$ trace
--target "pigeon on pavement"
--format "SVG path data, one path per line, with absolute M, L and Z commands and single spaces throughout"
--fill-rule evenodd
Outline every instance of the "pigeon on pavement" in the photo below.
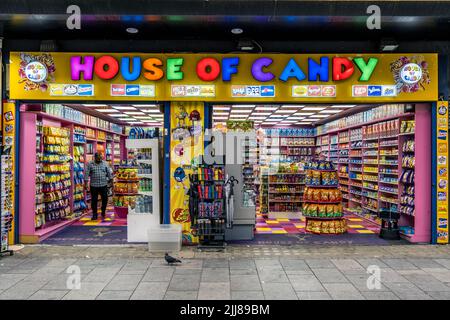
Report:
M 181 261 L 171 256 L 167 253 L 165 253 L 165 259 L 168 264 L 178 263 L 182 263 Z

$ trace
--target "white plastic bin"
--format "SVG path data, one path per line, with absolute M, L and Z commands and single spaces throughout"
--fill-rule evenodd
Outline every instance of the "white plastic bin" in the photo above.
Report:
M 182 228 L 181 224 L 162 224 L 151 226 L 148 230 L 148 243 L 149 251 L 158 251 L 169 252 L 180 251 L 182 243 Z

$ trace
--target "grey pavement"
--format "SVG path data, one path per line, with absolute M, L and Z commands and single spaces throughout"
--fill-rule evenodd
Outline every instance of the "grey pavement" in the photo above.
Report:
M 0 258 L 0 299 L 63 300 L 217 300 L 332 300 L 392 300 L 429 299 L 450 300 L 450 246 L 415 245 L 381 246 L 325 246 L 311 245 L 302 247 L 262 246 L 231 246 L 224 252 L 200 252 L 192 248 L 185 248 L 180 252 L 172 254 L 182 259 L 182 264 L 168 267 L 160 253 L 149 253 L 144 246 L 90 247 L 27 246 L 10 257 Z

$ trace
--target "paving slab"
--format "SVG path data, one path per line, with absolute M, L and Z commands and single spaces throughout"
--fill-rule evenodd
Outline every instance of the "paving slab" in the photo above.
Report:
M 155 281 L 156 282 L 165 282 L 166 280 L 168 283 L 171 279 L 174 273 L 175 269 L 174 267 L 159 267 L 157 268 L 149 268 L 144 276 L 142 280 L 144 282 L 151 282 Z
M 252 259 L 247 259 L 243 258 L 245 259 L 232 259 L 229 261 L 230 269 L 256 269 L 256 265 L 254 260 Z
M 231 299 L 234 300 L 264 300 L 265 298 L 263 291 L 231 291 Z
M 290 283 L 263 283 L 262 286 L 265 298 L 265 299 L 270 300 L 298 300 L 298 298 L 293 288 Z
M 298 297 L 299 300 L 330 300 L 332 299 L 328 292 L 324 291 L 315 292 L 313 291 L 297 291 L 296 293 Z
M 368 300 L 400 300 L 399 297 L 394 294 L 395 293 L 389 292 L 369 291 L 361 292 L 361 294 Z
M 258 291 L 262 290 L 262 289 L 259 278 L 257 275 L 231 275 L 230 277 L 231 289 L 233 291 Z
M 20 300 L 27 299 L 31 296 L 37 291 L 41 289 L 46 283 L 45 281 L 25 281 L 23 280 L 8 289 L 3 291 L 0 295 L 1 300 L 7 299 L 8 300 Z
M 320 268 L 335 268 L 336 266 L 332 263 L 330 259 L 305 259 L 305 261 L 307 264 L 311 269 Z
M 230 282 L 201 282 L 200 287 L 198 293 L 198 300 L 228 300 L 231 298 L 230 287 Z
M 164 298 L 164 300 L 197 300 L 198 296 L 198 291 L 172 291 L 168 290 L 165 295 Z
M 130 300 L 162 300 L 166 293 L 167 289 L 169 285 L 169 282 L 141 282 L 136 289 L 130 298 Z
M 334 300 L 363 300 L 365 299 L 363 295 L 351 284 L 347 283 L 324 283 L 324 287 Z
M 289 283 L 289 281 L 287 277 L 285 272 L 282 270 L 274 269 L 276 270 L 271 270 L 261 269 L 263 270 L 258 270 L 258 274 L 259 278 L 262 283 Z
M 131 290 L 113 290 L 115 291 L 109 290 L 103 290 L 96 298 L 96 300 L 129 300 L 134 291 Z
M 202 274 L 201 277 L 201 282 L 229 282 L 230 280 L 230 272 L 229 268 L 203 268 Z
M 34 293 L 29 299 L 30 300 L 60 300 L 70 291 L 68 290 L 45 290 L 41 289 Z
M 136 289 L 142 278 L 142 275 L 116 275 L 108 284 L 105 288 L 105 290 L 112 291 L 118 291 L 123 290 L 128 291 L 132 291 Z
M 441 282 L 431 275 L 406 275 L 405 278 L 416 285 L 418 288 L 424 291 L 450 291 L 450 287 Z
M 0 277 L 0 289 L 3 290 L 4 290 L 8 289 L 24 279 L 27 275 L 28 274 L 1 274 Z
M 98 295 L 99 295 L 106 286 L 108 284 L 105 282 L 83 282 L 82 280 L 81 284 L 81 288 L 79 289 L 73 289 L 68 292 L 62 299 L 65 300 L 95 300 Z
M 316 268 L 312 270 L 314 274 L 318 279 L 321 283 L 347 283 L 348 279 L 337 269 L 322 269 Z
M 183 291 L 191 290 L 195 291 L 199 290 L 201 274 L 196 274 L 178 275 L 174 274 L 170 282 L 169 289 L 169 290 L 174 291 L 180 290 Z
M 325 291 L 325 290 L 320 281 L 313 275 L 288 275 L 288 277 L 292 286 L 295 291 L 313 291 L 311 292 Z

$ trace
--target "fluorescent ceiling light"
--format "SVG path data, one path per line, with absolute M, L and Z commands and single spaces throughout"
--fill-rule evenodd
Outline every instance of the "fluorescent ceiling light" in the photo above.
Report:
M 301 120 L 306 118 L 304 117 L 300 117 L 294 116 L 292 117 L 288 117 L 289 120 Z
M 145 113 L 141 112 L 124 112 L 125 114 L 132 115 L 145 115 Z
M 254 105 L 232 105 L 232 108 L 253 108 L 256 106 Z
M 247 119 L 248 115 L 247 115 L 232 114 L 231 113 L 230 118 L 234 118 Z
M 142 120 L 142 122 L 149 123 L 160 123 L 158 121 L 152 120 Z
M 214 117 L 216 115 L 227 115 L 230 113 L 226 112 L 215 112 L 213 113 Z
M 329 107 L 336 108 L 351 108 L 357 106 L 355 105 L 333 105 Z
M 153 120 L 153 117 L 145 116 L 136 116 L 133 118 L 140 119 L 148 119 Z
M 110 114 L 107 116 L 114 117 L 120 117 L 118 118 L 123 117 L 125 116 L 125 115 L 121 113 L 116 113 L 118 114 Z
M 273 107 L 263 106 L 259 106 L 261 107 L 256 107 L 255 110 L 268 111 L 273 111 L 278 109 L 278 107 Z
M 114 109 L 121 110 L 137 110 L 136 108 L 128 106 L 113 106 Z
M 215 117 L 212 119 L 217 120 L 226 120 L 229 118 L 227 117 Z
M 140 111 L 148 113 L 161 113 L 159 109 L 141 109 Z
M 106 107 L 109 105 L 103 104 L 82 104 L 83 106 L 88 107 Z
M 274 112 L 276 113 L 280 113 L 289 114 L 294 113 L 298 110 L 292 109 L 278 109 L 278 110 Z
M 115 109 L 95 109 L 95 111 L 105 113 L 118 113 L 119 111 Z
M 294 108 L 294 109 L 298 108 L 302 108 L 305 106 L 303 105 L 282 105 L 281 108 L 286 109 Z
M 256 116 L 250 116 L 249 119 L 252 119 L 257 120 L 262 119 L 263 120 L 267 118 L 264 116 L 260 117 Z
M 288 117 L 288 115 L 280 114 L 273 114 L 268 117 L 270 118 L 284 118 Z
M 279 123 L 295 123 L 299 121 L 296 120 L 284 120 Z
M 312 111 L 315 110 L 313 111 L 323 110 L 327 108 L 325 107 L 315 107 L 311 106 L 309 107 L 305 107 L 301 109 L 304 110 L 308 110 Z
M 146 107 L 150 108 L 159 106 L 155 104 L 139 104 L 141 105 L 137 104 L 139 105 L 131 105 L 138 108 Z
M 230 107 L 218 107 L 214 106 L 213 108 L 214 112 L 216 110 L 230 110 Z
M 235 109 L 231 110 L 231 113 L 250 113 L 254 110 L 250 109 Z
M 273 113 L 267 112 L 253 112 L 252 115 L 268 116 L 272 114 Z
M 301 121 L 301 122 L 296 123 L 298 124 L 310 124 L 313 122 L 305 121 Z
M 327 109 L 329 110 L 325 110 L 318 112 L 320 113 L 327 114 L 325 113 L 332 114 L 339 113 L 344 110 L 333 110 Z
M 130 124 L 144 124 L 142 122 L 136 121 L 133 121 L 129 122 L 126 123 Z
M 317 115 L 313 115 L 309 117 L 309 119 L 314 118 L 325 118 L 329 116 L 330 115 L 323 115 L 315 114 Z
M 296 116 L 306 116 L 316 114 L 313 112 L 297 112 L 293 115 Z

